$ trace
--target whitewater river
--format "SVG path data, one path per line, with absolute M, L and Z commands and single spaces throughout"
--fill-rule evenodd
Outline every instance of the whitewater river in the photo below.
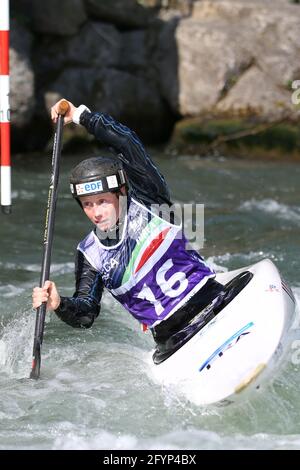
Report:
M 13 187 L 13 216 L 0 215 L 0 365 L 0 449 L 293 449 L 300 448 L 300 367 L 293 358 L 295 350 L 291 347 L 281 368 L 264 389 L 234 405 L 222 408 L 214 407 L 199 408 L 176 391 L 163 388 L 153 378 L 149 364 L 153 344 L 151 335 L 142 333 L 138 324 L 106 293 L 103 299 L 101 315 L 90 330 L 74 330 L 52 314 L 47 315 L 42 357 L 41 380 L 29 380 L 35 315 L 31 307 L 31 288 L 39 282 L 41 259 L 41 245 L 49 177 L 50 156 L 18 156 L 14 160 Z M 174 200 L 183 203 L 195 202 L 205 204 L 205 243 L 202 254 L 216 270 L 235 269 L 268 257 L 277 265 L 300 302 L 300 187 L 300 167 L 291 163 L 261 163 L 216 158 L 212 160 L 180 156 L 169 159 L 157 156 L 156 160 L 169 183 Z M 60 287 L 64 296 L 73 294 L 73 257 L 78 242 L 90 229 L 90 225 L 70 196 L 67 174 L 80 157 L 64 157 L 62 168 L 53 253 L 52 278 Z M 296 322 L 293 332 L 294 346 L 300 335 Z

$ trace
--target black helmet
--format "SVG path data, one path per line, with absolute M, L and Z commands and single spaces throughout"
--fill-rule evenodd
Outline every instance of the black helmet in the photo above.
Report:
M 70 185 L 72 194 L 74 198 L 86 195 L 92 195 L 107 192 L 118 192 L 122 186 L 126 185 L 126 175 L 121 162 L 117 158 L 108 156 L 98 156 L 89 158 L 79 163 L 72 171 L 70 177 Z

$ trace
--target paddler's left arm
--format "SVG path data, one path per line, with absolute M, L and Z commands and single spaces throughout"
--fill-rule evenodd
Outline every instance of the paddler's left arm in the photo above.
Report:
M 60 319 L 69 325 L 75 328 L 87 328 L 91 327 L 95 319 L 99 315 L 100 309 L 100 303 L 103 291 L 103 282 L 98 272 L 90 265 L 81 252 L 77 250 L 75 265 L 76 290 L 72 297 L 60 297 L 60 303 L 55 312 Z
M 64 123 L 67 124 L 71 122 L 82 125 L 101 142 L 111 150 L 123 163 L 130 185 L 131 194 L 143 203 L 147 205 L 156 204 L 164 204 L 171 205 L 170 196 L 166 181 L 146 151 L 142 143 L 136 134 L 132 130 L 118 122 L 110 116 L 99 112 L 95 113 L 90 111 L 86 106 L 82 105 L 76 107 L 69 101 L 69 107 L 64 117 Z M 58 120 L 60 100 L 51 109 L 51 117 L 54 123 Z

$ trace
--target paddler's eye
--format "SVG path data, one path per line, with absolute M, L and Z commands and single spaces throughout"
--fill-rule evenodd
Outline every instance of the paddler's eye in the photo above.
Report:
M 102 199 L 98 201 L 97 204 L 100 205 L 106 204 L 109 202 L 105 199 Z

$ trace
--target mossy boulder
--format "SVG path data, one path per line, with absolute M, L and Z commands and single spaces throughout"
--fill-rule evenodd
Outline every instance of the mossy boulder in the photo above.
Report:
M 264 123 L 247 119 L 215 119 L 205 120 L 197 118 L 183 120 L 177 123 L 172 137 L 171 144 L 172 148 L 181 151 L 206 155 L 218 153 L 224 155 L 235 155 L 251 157 L 266 158 L 300 159 L 300 125 L 287 122 Z

